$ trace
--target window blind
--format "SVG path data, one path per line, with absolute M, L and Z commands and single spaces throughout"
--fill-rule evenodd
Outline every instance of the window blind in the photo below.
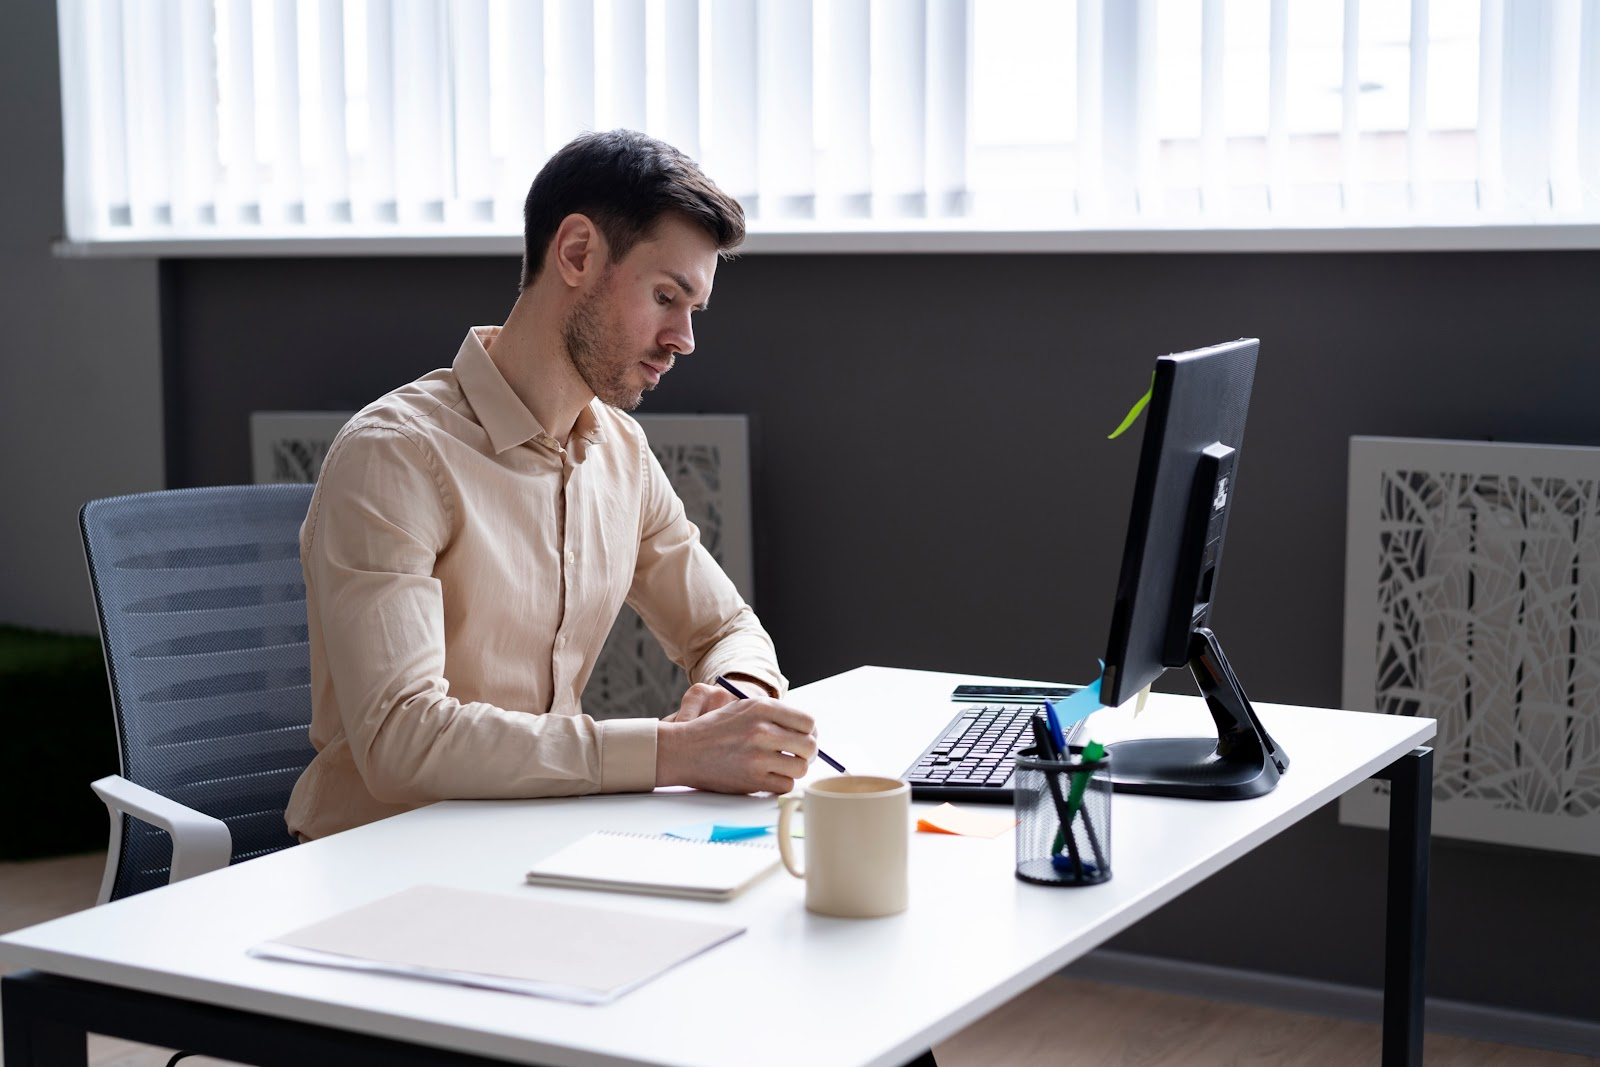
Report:
M 551 152 L 583 129 L 637 127 L 682 147 L 746 207 L 754 229 L 995 227 L 1081 229 L 1600 222 L 1600 0 L 804 0 L 59 0 L 66 231 L 73 242 L 317 237 L 510 235 L 519 232 L 522 200 L 533 175 Z

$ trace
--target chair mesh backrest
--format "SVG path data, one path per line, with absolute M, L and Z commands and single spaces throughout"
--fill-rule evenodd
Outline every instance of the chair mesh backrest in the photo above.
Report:
M 282 814 L 293 785 L 315 752 L 306 736 L 311 713 L 305 596 L 297 534 L 313 492 L 310 485 L 259 485 L 164 491 L 97 500 L 83 506 L 80 521 L 108 666 L 123 775 L 135 783 L 224 821 L 232 832 L 234 863 L 292 845 Z M 165 884 L 172 854 L 169 836 L 139 820 L 127 818 L 112 898 L 120 898 Z

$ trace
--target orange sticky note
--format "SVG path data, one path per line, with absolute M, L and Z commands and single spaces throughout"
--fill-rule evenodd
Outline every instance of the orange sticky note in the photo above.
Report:
M 980 812 L 958 808 L 949 803 L 945 803 L 918 820 L 917 831 L 992 838 L 998 836 L 1016 825 L 1017 819 L 1009 812 Z

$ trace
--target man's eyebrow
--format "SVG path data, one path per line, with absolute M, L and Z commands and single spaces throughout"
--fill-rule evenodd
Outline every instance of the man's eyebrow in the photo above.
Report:
M 697 294 L 697 289 L 684 274 L 674 271 L 664 272 L 671 278 L 686 295 L 693 299 Z M 708 299 L 695 306 L 700 310 L 706 310 L 710 304 Z

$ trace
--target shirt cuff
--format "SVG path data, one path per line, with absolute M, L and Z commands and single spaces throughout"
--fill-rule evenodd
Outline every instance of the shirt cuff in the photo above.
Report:
M 600 743 L 600 793 L 651 791 L 655 788 L 658 720 L 645 718 L 603 720 L 598 723 Z
M 717 676 L 743 675 L 758 680 L 776 691 L 778 699 L 782 699 L 788 691 L 788 681 L 771 661 L 769 656 L 753 655 L 738 649 L 720 651 L 695 666 L 690 673 L 691 681 L 713 684 Z
M 774 699 L 781 699 L 785 692 L 780 675 L 776 678 L 765 673 L 741 670 L 725 672 L 723 676 L 742 690 L 756 690 L 749 695 L 766 696 L 769 689 Z

